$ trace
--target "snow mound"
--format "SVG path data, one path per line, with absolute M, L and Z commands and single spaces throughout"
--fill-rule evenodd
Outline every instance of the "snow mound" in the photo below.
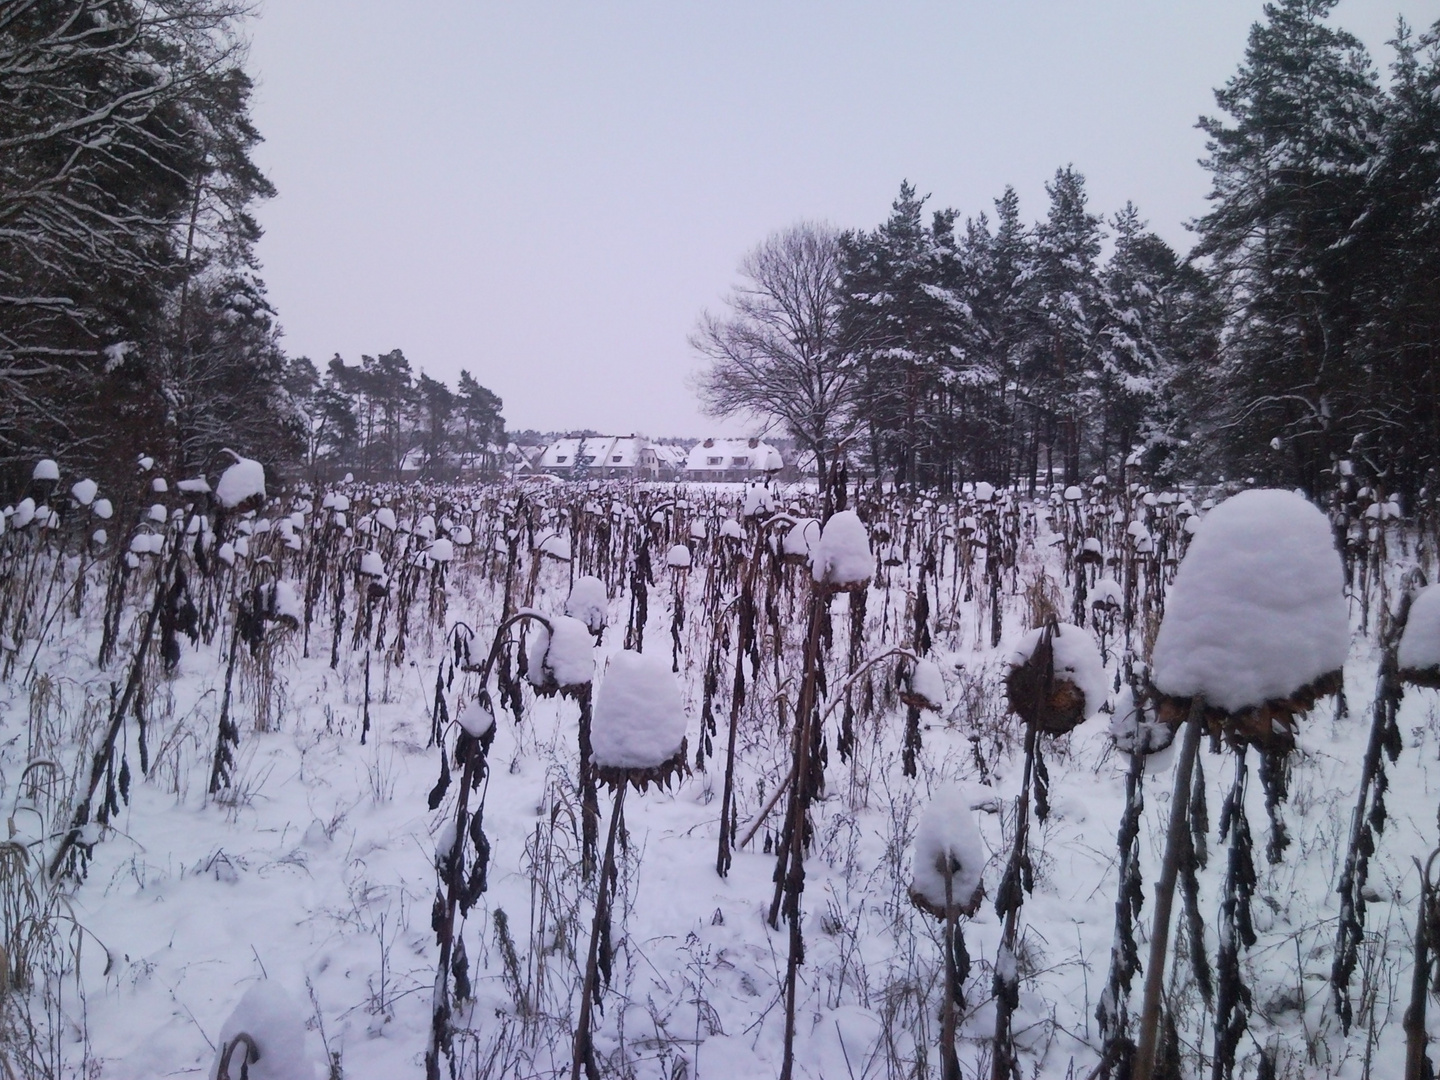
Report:
M 669 549 L 666 558 L 666 566 L 672 569 L 689 569 L 692 563 L 691 553 L 686 545 L 676 544 Z
M 920 659 L 915 665 L 909 676 L 909 692 L 919 707 L 939 711 L 943 709 L 946 699 L 946 691 L 941 669 L 934 661 L 927 659 Z
M 279 580 L 272 587 L 268 598 L 269 616 L 274 619 L 287 621 L 297 627 L 303 622 L 304 608 L 296 589 L 289 581 Z
M 252 498 L 264 498 L 266 494 L 264 468 L 259 461 L 239 457 L 236 462 L 228 467 L 222 474 L 215 489 L 215 496 L 223 507 L 231 509 Z
M 801 518 L 795 522 L 785 534 L 782 543 L 782 553 L 785 557 L 810 559 L 818 543 L 821 532 L 819 520 L 812 518 Z
M 550 531 L 541 535 L 538 539 L 536 545 L 537 550 L 543 555 L 562 562 L 570 562 L 571 554 L 570 540 L 556 532 Z
M 363 575 L 378 578 L 385 577 L 385 570 L 383 560 L 380 554 L 374 551 L 367 551 L 362 554 L 358 571 Z
M 1207 703 L 1232 712 L 1286 696 L 1343 667 L 1349 644 L 1347 609 L 1343 594 L 1343 569 L 1324 513 L 1289 490 L 1256 489 L 1235 495 L 1212 510 L 1201 523 L 1178 570 L 1153 652 L 1153 683 L 1162 694 L 1185 698 L 1200 694 Z
M 493 713 L 476 699 L 471 699 L 462 706 L 456 719 L 460 725 L 471 737 L 480 738 L 493 727 L 495 722 Z
M 205 494 L 210 493 L 212 489 L 204 476 L 199 476 L 194 478 L 181 480 L 176 484 L 179 491 L 189 494 Z
M 1429 671 L 1440 667 L 1440 583 L 1421 589 L 1413 599 L 1404 631 L 1398 647 L 1397 658 L 1399 668 L 1403 671 Z
M 606 625 L 609 603 L 605 585 L 599 578 L 592 575 L 578 577 L 573 584 L 565 606 L 565 614 L 583 622 L 592 634 L 598 633 Z
M 71 495 L 78 506 L 91 506 L 99 489 L 97 483 L 92 479 L 85 478 L 72 485 Z
M 916 831 L 912 874 L 911 893 L 937 912 L 943 913 L 946 908 L 945 868 L 948 862 L 952 876 L 951 897 L 956 907 L 967 907 L 980 885 L 986 860 L 986 850 L 966 799 L 958 787 L 946 784 L 938 789 L 922 815 Z
M 1091 607 L 1098 607 L 1119 608 L 1123 606 L 1123 590 L 1117 581 L 1109 577 L 1105 577 L 1097 580 L 1089 595 Z
M 685 737 L 686 721 L 680 689 L 665 656 L 623 650 L 611 656 L 595 703 L 592 727 L 592 754 L 597 767 L 613 769 L 652 769 L 665 764 L 680 752 Z
M 52 459 L 41 459 L 36 465 L 32 474 L 32 481 L 43 481 L 58 482 L 60 475 L 57 462 Z
M 437 563 L 450 563 L 454 557 L 454 549 L 452 541 L 444 537 L 433 540 L 427 552 L 430 559 Z
M 812 562 L 812 574 L 816 582 L 834 588 L 852 588 L 865 585 L 873 573 L 873 562 L 866 527 L 855 512 L 847 510 L 836 513 L 825 523 Z
M 1092 636 L 1085 630 L 1072 624 L 1058 623 L 1051 641 L 1055 680 L 1071 681 L 1085 695 L 1085 717 L 1094 716 L 1107 701 L 1110 685 L 1099 650 Z M 1029 661 L 1042 639 L 1044 627 L 1030 630 L 1011 651 L 1007 659 L 1008 666 L 1012 669 L 1021 667 Z
M 773 497 L 768 489 L 758 484 L 753 484 L 746 488 L 743 501 L 742 517 L 748 518 L 768 516 L 774 509 Z
M 1109 727 L 1109 733 L 1117 749 L 1126 753 L 1155 753 L 1168 747 L 1174 739 L 1174 729 L 1167 724 L 1150 719 L 1135 698 L 1130 686 L 1126 684 L 1122 686 L 1115 699 L 1114 710 Z
M 551 619 L 551 631 L 547 632 L 542 624 L 537 626 L 534 644 L 530 654 L 527 675 L 532 685 L 543 686 L 553 685 L 563 688 L 578 686 L 590 682 L 594 676 L 593 638 L 587 625 L 579 619 L 564 615 Z
M 306 1053 L 304 1015 L 287 992 L 275 982 L 265 980 L 256 983 L 244 994 L 221 1029 L 219 1040 L 221 1051 L 237 1035 L 243 1033 L 254 1039 L 259 1053 L 259 1059 L 247 1067 L 250 1080 L 314 1080 L 315 1070 Z M 239 1077 L 245 1052 L 242 1046 L 231 1059 L 230 1075 Z M 218 1051 L 211 1072 L 211 1080 L 218 1076 L 221 1055 Z

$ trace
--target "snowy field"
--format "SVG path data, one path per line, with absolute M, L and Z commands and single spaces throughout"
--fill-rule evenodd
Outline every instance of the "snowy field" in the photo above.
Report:
M 603 1077 L 779 1076 L 787 1061 L 787 978 L 794 949 L 792 1076 L 856 1079 L 943 1076 L 942 1031 L 953 1022 L 960 1075 L 990 1077 L 997 1044 L 1021 1077 L 1088 1077 L 1118 1068 L 1139 1036 L 1144 971 L 1112 970 L 1130 949 L 1145 968 L 1176 771 L 1185 696 L 1204 693 L 1219 739 L 1201 738 L 1167 960 L 1161 1047 L 1190 1076 L 1211 1068 L 1218 1025 L 1234 1033 L 1235 1076 L 1402 1076 L 1421 874 L 1437 836 L 1437 691 L 1399 682 L 1440 664 L 1440 599 L 1422 592 L 1397 663 L 1392 620 L 1418 567 L 1434 579 L 1434 530 L 1346 480 L 1322 512 L 1260 495 L 1205 552 L 1206 522 L 1228 493 L 1091 486 L 1030 498 L 981 486 L 952 501 L 850 492 L 851 511 L 822 532 L 815 492 L 590 485 L 338 488 L 265 495 L 244 471 L 212 481 L 100 493 L 57 474 L 8 511 L 0 538 L 0 794 L 10 830 L 0 880 L 9 981 L 0 985 L 0 1057 L 17 1076 L 213 1076 L 219 1048 L 243 1030 L 261 1045 L 251 1078 L 422 1076 L 507 1077 L 570 1076 L 581 1016 L 595 1029 L 590 1060 Z M 1078 690 L 1071 732 L 1032 732 L 1011 710 L 1017 664 L 1047 693 L 1062 681 Z M 983 890 L 946 960 L 946 856 L 954 906 Z M 1349 854 L 1373 848 L 1363 880 L 1350 873 L 1355 922 L 1340 891 Z M 1258 704 L 1267 726 L 1236 737 L 1235 716 Z M 1353 943 L 1354 969 L 1334 987 L 1340 935 Z M 609 904 L 608 932 L 592 947 L 597 896 Z M 626 793 L 607 874 L 616 786 Z M 1062 727 L 1052 697 L 1036 723 Z M 790 843 L 806 808 L 810 844 Z M 960 993 L 946 1017 L 947 965 Z

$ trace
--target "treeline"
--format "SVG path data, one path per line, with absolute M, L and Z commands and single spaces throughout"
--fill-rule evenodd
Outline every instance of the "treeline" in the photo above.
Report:
M 306 357 L 290 360 L 285 381 L 289 395 L 307 421 L 302 457 L 307 474 L 317 479 L 350 473 L 367 480 L 436 479 L 463 475 L 485 477 L 496 475 L 505 442 L 503 401 L 462 368 L 455 390 L 422 372 L 416 376 L 401 349 L 373 356 L 363 355 L 358 365 L 347 365 L 338 354 L 329 361 L 323 376 Z
M 260 235 L 253 207 L 275 193 L 250 156 L 260 137 L 249 118 L 252 82 L 243 69 L 244 45 L 236 27 L 247 5 L 235 0 L 3 0 L 0 4 L 0 472 L 13 478 L 43 455 L 102 478 L 148 452 L 179 472 L 216 465 L 223 446 L 272 463 L 298 455 L 307 425 L 284 387 L 285 363 L 254 249 Z
M 1009 188 L 995 203 L 995 213 L 961 221 L 954 210 L 942 210 L 923 221 L 923 199 L 906 183 L 883 226 L 841 236 L 840 327 L 849 338 L 858 433 L 852 456 L 902 484 L 951 487 L 963 480 L 1026 481 L 1050 475 L 1074 484 L 1086 473 L 1111 471 L 1128 460 L 1154 470 L 1188 469 L 1192 417 L 1176 393 L 1186 373 L 1215 359 L 1220 329 L 1219 309 L 1209 280 L 1145 227 L 1136 210 L 1128 205 L 1108 221 L 1113 250 L 1101 259 L 1104 225 L 1088 206 L 1082 174 L 1066 167 L 1046 187 L 1051 201 L 1045 219 L 1030 227 L 1022 220 L 1017 195 Z
M 1237 73 L 1216 95 L 1223 117 L 1205 119 L 1211 209 L 1194 224 L 1198 242 L 1184 257 L 1153 233 L 1130 204 L 1105 220 L 1090 208 L 1081 173 L 1061 168 L 1048 186 L 1044 218 L 1027 224 L 1013 190 L 1005 190 L 990 213 L 925 212 L 925 199 L 904 183 L 888 219 L 876 229 L 841 233 L 808 223 L 777 234 L 747 257 L 725 314 L 703 316 L 692 343 L 713 362 L 699 384 L 704 402 L 718 414 L 750 413 L 780 420 L 802 445 L 829 461 L 841 448 L 873 474 L 908 485 L 950 487 L 966 480 L 1075 482 L 1133 467 L 1161 480 L 1225 473 L 1317 490 L 1340 459 L 1354 459 L 1391 490 L 1417 493 L 1440 462 L 1440 23 L 1418 36 L 1400 24 L 1387 83 L 1358 39 L 1328 22 L 1335 0 L 1283 0 L 1266 6 Z

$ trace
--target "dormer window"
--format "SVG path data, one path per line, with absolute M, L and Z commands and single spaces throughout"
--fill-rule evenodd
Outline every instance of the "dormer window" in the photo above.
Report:
M 722 466 L 724 462 L 723 457 L 717 456 L 711 456 L 707 458 L 707 465 L 714 467 Z
M 747 467 L 749 463 L 749 458 L 745 456 L 737 456 L 732 459 L 732 467 L 739 468 Z
M 557 455 L 556 462 L 561 464 L 565 463 L 568 459 L 568 455 Z
M 617 454 L 612 457 L 612 463 L 618 463 L 622 462 L 622 455 Z

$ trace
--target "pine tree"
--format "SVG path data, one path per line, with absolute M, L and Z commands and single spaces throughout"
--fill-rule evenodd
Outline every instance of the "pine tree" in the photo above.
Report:
M 256 136 L 247 118 L 249 83 L 238 67 L 244 45 L 236 32 L 241 7 L 227 0 L 168 0 L 142 5 L 101 0 L 21 0 L 0 10 L 0 407 L 0 463 L 57 453 L 103 477 L 137 448 L 162 452 L 158 431 L 169 431 L 180 446 L 212 439 L 179 433 L 189 428 L 226 428 L 227 441 L 279 450 L 287 434 L 286 395 L 275 390 L 280 359 L 263 293 L 248 258 L 253 222 L 243 220 L 249 200 L 268 194 L 268 186 L 247 158 Z M 211 348 L 228 338 L 224 351 L 253 359 L 251 381 L 204 376 L 214 390 L 236 390 L 241 399 L 216 402 L 210 417 L 193 424 L 182 415 L 190 406 L 169 392 L 186 383 L 175 375 L 198 354 L 181 343 L 198 336 Z M 225 273 L 200 281 L 195 242 L 221 205 Z M 266 433 L 262 444 L 246 440 L 242 425 L 257 420 Z M 191 465 L 193 455 L 183 450 L 178 466 Z
M 421 372 L 415 392 L 418 415 L 417 435 L 422 455 L 421 476 L 428 479 L 450 474 L 452 470 L 447 459 L 450 448 L 449 424 L 456 407 L 456 397 L 443 382 L 434 379 Z
M 1213 209 L 1199 221 L 1199 252 L 1212 260 L 1234 328 L 1224 359 L 1224 391 L 1236 405 L 1230 426 L 1232 457 L 1244 470 L 1315 489 L 1332 459 L 1348 451 L 1361 403 L 1346 399 L 1346 387 L 1354 384 L 1356 331 L 1363 318 L 1357 286 L 1362 276 L 1354 230 L 1365 211 L 1365 177 L 1376 148 L 1380 92 L 1377 77 L 1359 40 L 1325 24 L 1336 0 L 1280 0 L 1265 6 L 1266 21 L 1253 26 L 1242 66 L 1215 98 L 1234 123 L 1204 117 Z
M 876 474 L 892 470 L 898 483 L 929 486 L 954 476 L 953 455 L 956 445 L 953 390 L 959 383 L 956 365 L 962 342 L 971 332 L 971 310 L 964 297 L 969 284 L 964 256 L 955 239 L 955 211 L 936 211 L 928 228 L 922 219 L 926 197 L 917 196 L 915 186 L 903 181 L 888 220 L 872 233 L 851 233 L 844 238 L 845 264 L 844 284 L 848 322 L 864 328 L 857 353 L 861 371 L 862 414 L 869 429 L 872 461 Z
M 1049 444 L 1060 448 L 1066 485 L 1080 482 L 1083 429 L 1098 398 L 1100 332 L 1106 309 L 1097 266 L 1102 238 L 1100 218 L 1089 211 L 1083 176 L 1070 166 L 1059 170 L 1046 188 L 1051 200 L 1046 220 L 1036 228 L 1033 284 L 1040 320 L 1039 333 L 1029 346 L 1026 366 L 1032 388 L 1032 402 L 1045 418 Z
M 1201 390 L 1212 382 L 1220 316 L 1206 275 L 1193 263 L 1182 261 L 1165 241 L 1147 230 L 1136 209 L 1129 203 L 1111 219 L 1115 247 L 1101 272 L 1106 314 L 1100 331 L 1099 370 L 1099 424 L 1089 432 L 1093 466 L 1112 475 L 1129 462 L 1139 466 L 1146 475 L 1171 480 L 1192 476 L 1202 466 L 1192 449 L 1192 433 L 1206 429 L 1211 409 Z
M 463 426 L 462 454 L 472 469 L 478 464 L 486 474 L 493 472 L 497 465 L 492 448 L 504 443 L 505 432 L 501 398 L 479 384 L 467 370 L 462 369 L 459 375 L 456 394 L 458 408 Z
M 223 447 L 230 447 L 275 465 L 298 457 L 305 438 L 304 423 L 283 389 L 285 365 L 276 319 L 259 272 L 255 248 L 262 232 L 253 215 L 256 202 L 273 197 L 276 191 L 250 158 L 261 138 L 248 117 L 253 84 L 241 68 L 231 67 L 197 76 L 182 109 L 187 125 L 189 153 L 183 169 L 190 183 L 187 213 L 173 231 L 180 262 L 164 310 L 164 326 L 150 350 L 151 368 L 167 407 L 166 420 L 176 466 L 186 471 L 214 464 Z
M 1018 195 L 1009 185 L 995 202 L 996 227 L 992 238 L 981 222 L 967 229 L 966 248 L 972 252 L 971 261 L 976 279 L 976 297 L 972 304 L 983 350 L 988 357 L 996 393 L 991 403 L 991 428 L 1003 443 L 1003 457 L 999 463 L 988 460 L 980 468 L 981 475 L 1006 482 L 1027 474 L 1033 495 L 1040 431 L 1038 410 L 1026 407 L 1020 376 L 1024 354 L 1034 332 L 1036 315 L 1032 300 L 1035 255 L 1033 237 L 1021 219 Z
M 376 474 L 392 480 L 400 479 L 401 465 L 410 447 L 409 415 L 414 401 L 413 377 L 409 362 L 400 348 L 375 356 L 362 356 L 361 366 L 369 411 L 369 446 L 377 453 L 371 464 Z
M 1434 491 L 1433 472 L 1440 467 L 1440 202 L 1434 195 L 1440 188 L 1440 21 L 1416 39 L 1402 20 L 1393 43 L 1396 53 L 1390 89 L 1385 98 L 1379 146 L 1366 177 L 1364 215 L 1357 228 L 1361 270 L 1357 306 L 1367 316 L 1359 330 L 1354 394 L 1359 400 L 1348 454 L 1367 460 L 1373 472 L 1386 478 L 1389 487 L 1413 497 L 1427 482 Z M 1363 405 L 1383 401 L 1383 410 Z

